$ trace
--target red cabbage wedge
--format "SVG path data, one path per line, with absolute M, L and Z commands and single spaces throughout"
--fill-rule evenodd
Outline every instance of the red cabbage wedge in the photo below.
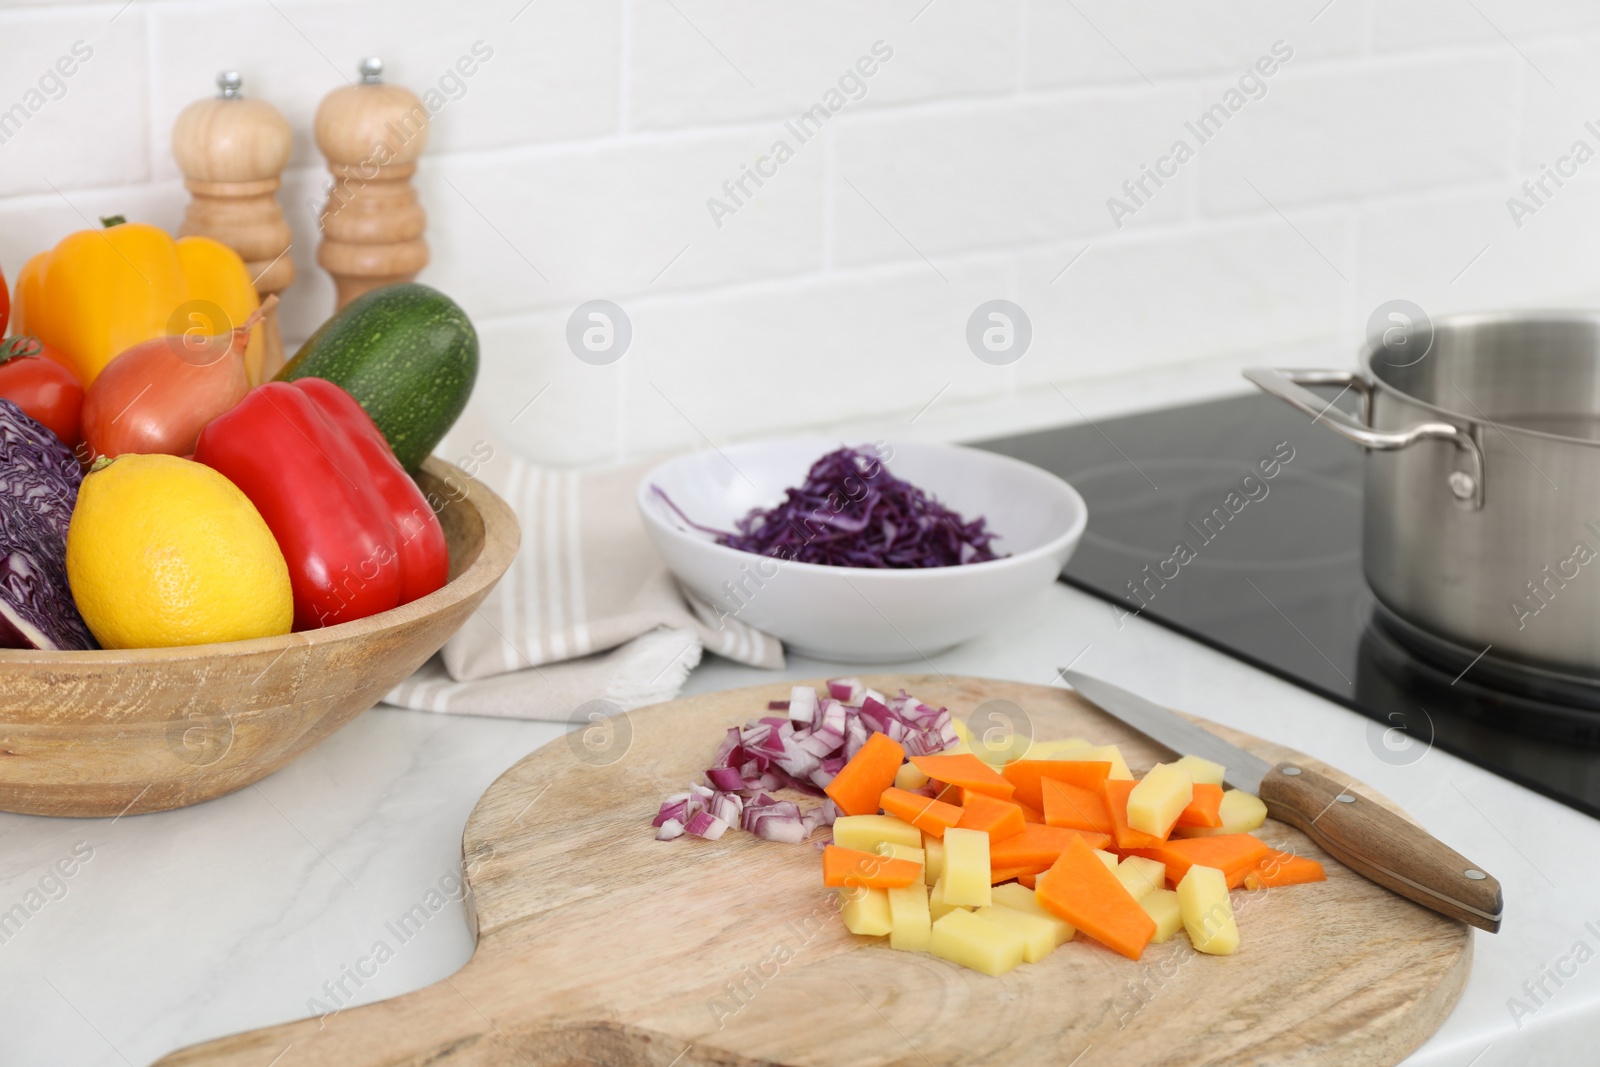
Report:
M 73 600 L 66 575 L 66 536 L 83 471 L 70 450 L 51 432 L 10 401 L 0 397 L 0 647 L 51 650 L 83 650 L 97 647 Z

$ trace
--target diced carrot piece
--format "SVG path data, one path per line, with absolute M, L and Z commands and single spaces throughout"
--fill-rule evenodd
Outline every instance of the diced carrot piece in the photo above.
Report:
M 1045 821 L 1047 825 L 1095 832 L 1110 835 L 1114 829 L 1109 810 L 1102 792 L 1090 790 L 1052 779 L 1042 779 L 1041 784 L 1044 800 Z
M 883 792 L 880 798 L 880 804 L 884 812 L 898 818 L 935 838 L 942 838 L 946 829 L 957 825 L 962 817 L 962 811 L 960 807 L 897 788 L 889 788 Z
M 1219 811 L 1224 790 L 1220 786 L 1204 783 L 1194 783 L 1191 801 L 1178 816 L 1176 825 L 1214 828 L 1224 825 Z
M 1026 875 L 1018 875 L 1016 879 L 1018 883 L 1030 889 L 1035 889 L 1037 882 L 1037 875 L 1028 874 Z
M 968 752 L 950 755 L 932 755 L 912 757 L 911 762 L 920 770 L 936 781 L 962 787 L 967 791 L 991 796 L 1008 801 L 1014 793 L 1014 786 L 975 755 Z
M 1014 787 L 1013 800 L 1030 807 L 1044 808 L 1040 786 L 1041 768 L 1045 760 L 1012 760 L 1002 768 L 1001 773 Z
M 1127 806 L 1129 794 L 1138 783 L 1134 781 L 1108 778 L 1102 785 L 1107 807 L 1113 826 L 1113 836 L 1119 850 L 1128 850 L 1157 847 L 1165 842 L 1165 838 L 1155 836 L 1132 828 L 1127 821 Z
M 1128 958 L 1137 960 L 1156 932 L 1156 924 L 1085 840 L 1078 839 L 1070 843 L 1053 865 L 1036 879 L 1035 891 L 1038 904 L 1074 926 L 1085 934 Z
M 825 847 L 823 854 L 823 884 L 830 887 L 900 888 L 924 877 L 921 865 L 912 860 L 890 858 L 876 853 L 844 848 L 831 844 Z
M 883 733 L 872 733 L 861 749 L 845 765 L 823 790 L 845 815 L 878 814 L 881 794 L 893 785 L 896 774 L 905 760 L 905 752 L 902 746 Z
M 1112 766 L 1109 762 L 1036 759 L 1023 759 L 1010 762 L 1001 770 L 1002 775 L 1015 786 L 1015 792 L 1011 799 L 1025 805 L 1042 809 L 1043 805 L 1040 782 L 1041 778 L 1050 778 L 1098 792 L 1101 784 L 1107 777 Z
M 1160 861 L 1165 864 L 1169 882 L 1176 886 L 1193 864 L 1222 870 L 1230 889 L 1242 884 L 1247 874 L 1257 866 L 1270 850 L 1266 844 L 1250 834 L 1234 834 L 1210 837 L 1178 839 L 1160 843 L 1155 847 L 1130 849 L 1131 853 Z
M 963 804 L 964 794 L 961 787 L 953 785 L 944 785 L 936 797 L 939 801 L 958 807 Z
M 992 841 L 990 847 L 990 862 L 995 868 L 1035 867 L 1042 869 L 1053 863 L 1072 840 L 1082 838 L 1093 848 L 1104 848 L 1111 840 L 1106 834 L 1042 825 L 1029 824 L 1018 834 L 999 841 Z
M 1253 889 L 1301 884 L 1327 880 L 1325 870 L 1319 862 L 1309 858 L 1270 849 L 1266 856 L 1246 875 L 1244 884 L 1249 888 Z M 993 846 L 991 846 L 991 862 L 993 862 Z
M 1033 865 L 1029 866 L 1002 868 L 991 868 L 991 885 L 998 885 L 1004 882 L 1015 880 L 1025 875 L 1036 876 L 1046 870 L 1048 865 Z
M 1013 800 L 1022 809 L 1025 822 L 1032 824 L 1045 824 L 1045 819 L 1042 810 L 1021 803 Z
M 1014 803 L 978 793 L 967 793 L 958 827 L 983 831 L 989 835 L 992 849 L 993 843 L 1023 832 L 1026 825 L 1021 807 Z

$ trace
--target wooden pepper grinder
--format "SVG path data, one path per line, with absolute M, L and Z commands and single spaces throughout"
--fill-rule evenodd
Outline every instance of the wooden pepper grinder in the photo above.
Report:
M 178 233 L 212 237 L 240 254 L 261 299 L 280 293 L 295 279 L 295 265 L 288 253 L 292 240 L 290 228 L 275 195 L 291 152 L 292 130 L 283 115 L 268 102 L 243 97 L 239 72 L 227 71 L 218 75 L 219 96 L 193 102 L 180 113 L 173 129 L 172 150 L 192 196 Z M 275 306 L 263 318 L 263 357 L 255 381 L 270 378 L 285 362 Z
M 383 83 L 381 59 L 365 58 L 359 64 L 360 83 L 338 88 L 322 100 L 315 117 L 314 134 L 333 176 L 322 218 L 323 237 L 317 261 L 334 277 L 337 309 L 361 294 L 380 286 L 411 281 L 430 259 L 424 236 L 426 217 L 410 180 L 427 141 L 429 113 L 417 96 L 405 88 Z

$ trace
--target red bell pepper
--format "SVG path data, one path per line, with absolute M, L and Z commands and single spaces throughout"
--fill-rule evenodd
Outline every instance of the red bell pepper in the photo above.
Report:
M 270 382 L 252 389 L 237 406 L 208 423 L 199 436 L 193 459 L 222 473 L 255 504 L 281 548 L 290 571 L 296 631 L 360 619 L 410 602 L 443 586 L 448 579 L 448 555 L 442 527 L 420 488 L 406 474 L 373 421 L 345 390 L 323 379 L 307 378 L 289 382 Z

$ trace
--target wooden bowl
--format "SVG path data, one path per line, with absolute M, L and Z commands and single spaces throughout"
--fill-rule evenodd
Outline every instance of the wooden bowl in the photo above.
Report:
M 450 580 L 441 590 L 399 608 L 344 624 L 271 638 L 177 648 L 59 652 L 0 650 L 0 810 L 39 815 L 94 817 L 160 811 L 194 804 L 241 789 L 278 769 L 369 708 L 443 646 L 507 570 L 521 539 L 515 516 L 498 496 L 448 463 L 429 458 L 416 480 L 438 511 L 450 552 Z

